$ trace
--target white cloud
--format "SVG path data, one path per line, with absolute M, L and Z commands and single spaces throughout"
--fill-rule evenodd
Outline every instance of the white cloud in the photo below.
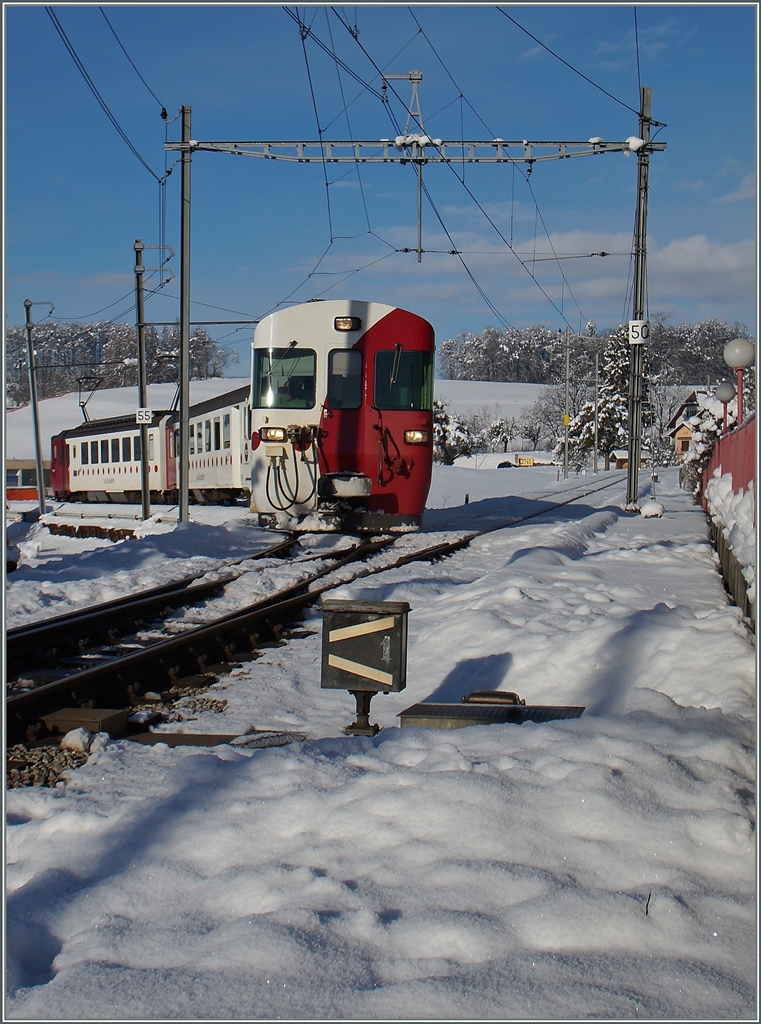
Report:
M 749 174 L 744 177 L 739 187 L 735 190 L 721 197 L 717 197 L 713 202 L 724 203 L 737 202 L 756 199 L 756 182 L 754 174 Z
M 662 249 L 651 246 L 648 261 L 650 301 L 659 306 L 667 305 L 671 297 L 679 299 L 693 298 L 723 300 L 733 297 L 749 300 L 755 294 L 756 280 L 756 248 L 753 239 L 721 244 L 701 234 L 689 237 L 675 239 Z

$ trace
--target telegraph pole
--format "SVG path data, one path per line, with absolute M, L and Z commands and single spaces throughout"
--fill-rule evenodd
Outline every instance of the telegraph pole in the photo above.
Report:
M 146 353 L 145 348 L 145 325 L 143 279 L 144 268 L 142 261 L 143 244 L 141 240 L 135 240 L 134 245 L 135 260 L 137 333 L 138 347 L 138 397 L 140 410 L 148 410 Z M 143 522 L 150 517 L 150 489 L 149 482 L 150 464 L 148 456 L 148 426 L 144 418 L 144 413 L 139 415 L 141 446 L 141 482 L 142 514 Z
M 180 425 L 178 443 L 178 522 L 187 522 L 189 518 L 189 447 L 188 440 L 190 389 L 189 385 L 190 375 L 190 218 L 191 182 L 191 106 L 181 106 L 182 121 L 181 198 L 181 242 L 180 319 Z
M 638 508 L 638 480 L 641 457 L 642 434 L 643 346 L 647 339 L 645 317 L 647 206 L 650 140 L 651 87 L 642 87 L 639 119 L 640 137 L 644 144 L 637 150 L 638 164 L 638 180 L 635 237 L 635 253 L 633 307 L 633 319 L 629 328 L 630 356 L 630 378 L 628 407 L 629 419 L 629 434 L 627 492 L 627 508 L 634 510 Z
M 32 337 L 33 326 L 31 311 L 34 304 L 31 300 L 25 298 L 27 346 L 28 368 L 30 395 L 30 401 L 33 420 L 38 497 L 40 515 L 45 514 L 46 510 L 44 474 L 40 434 L 40 427 L 36 383 L 36 363 Z

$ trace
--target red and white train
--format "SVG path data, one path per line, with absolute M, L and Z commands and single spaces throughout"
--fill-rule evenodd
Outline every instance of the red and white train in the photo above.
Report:
M 51 487 L 57 500 L 100 502 L 140 502 L 142 488 L 141 433 L 133 415 L 86 422 L 52 437 Z M 190 494 L 197 503 L 233 501 L 249 492 L 251 415 L 248 386 L 190 407 L 188 449 Z M 154 411 L 153 423 L 147 428 L 150 500 L 155 503 L 178 503 L 177 461 L 179 418 L 176 410 Z
M 426 320 L 406 310 L 378 303 L 350 300 L 316 300 L 275 312 L 258 323 L 253 340 L 251 385 L 191 407 L 188 442 L 189 488 L 195 502 L 231 501 L 246 494 L 261 526 L 306 529 L 342 529 L 374 532 L 413 529 L 420 525 L 431 480 L 433 445 L 434 330 Z M 133 417 L 116 417 L 81 424 L 52 438 L 51 487 L 58 500 L 139 502 L 142 484 L 140 430 Z M 178 413 L 174 410 L 157 411 L 147 433 L 151 502 L 178 502 Z
M 378 303 L 348 300 L 317 300 L 272 313 L 256 326 L 253 345 L 251 400 L 252 411 L 251 504 L 261 524 L 308 528 L 327 527 L 375 532 L 419 527 L 431 481 L 433 444 L 434 329 L 426 320 L 406 310 Z

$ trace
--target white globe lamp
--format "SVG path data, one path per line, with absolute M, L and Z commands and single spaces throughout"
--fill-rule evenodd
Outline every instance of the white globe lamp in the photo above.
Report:
M 737 373 L 737 419 L 738 427 L 742 422 L 742 382 L 745 369 L 753 365 L 755 361 L 755 347 L 749 340 L 741 338 L 732 339 L 725 347 L 723 354 L 725 362 Z

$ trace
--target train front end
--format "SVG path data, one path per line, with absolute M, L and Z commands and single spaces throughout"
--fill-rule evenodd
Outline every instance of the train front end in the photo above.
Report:
M 432 325 L 418 315 L 389 305 L 351 300 L 317 300 L 279 311 L 263 319 L 256 328 L 252 350 L 252 442 L 251 507 L 262 525 L 284 529 L 337 530 L 377 533 L 411 530 L 420 526 L 431 479 L 433 443 L 432 400 L 435 343 Z

